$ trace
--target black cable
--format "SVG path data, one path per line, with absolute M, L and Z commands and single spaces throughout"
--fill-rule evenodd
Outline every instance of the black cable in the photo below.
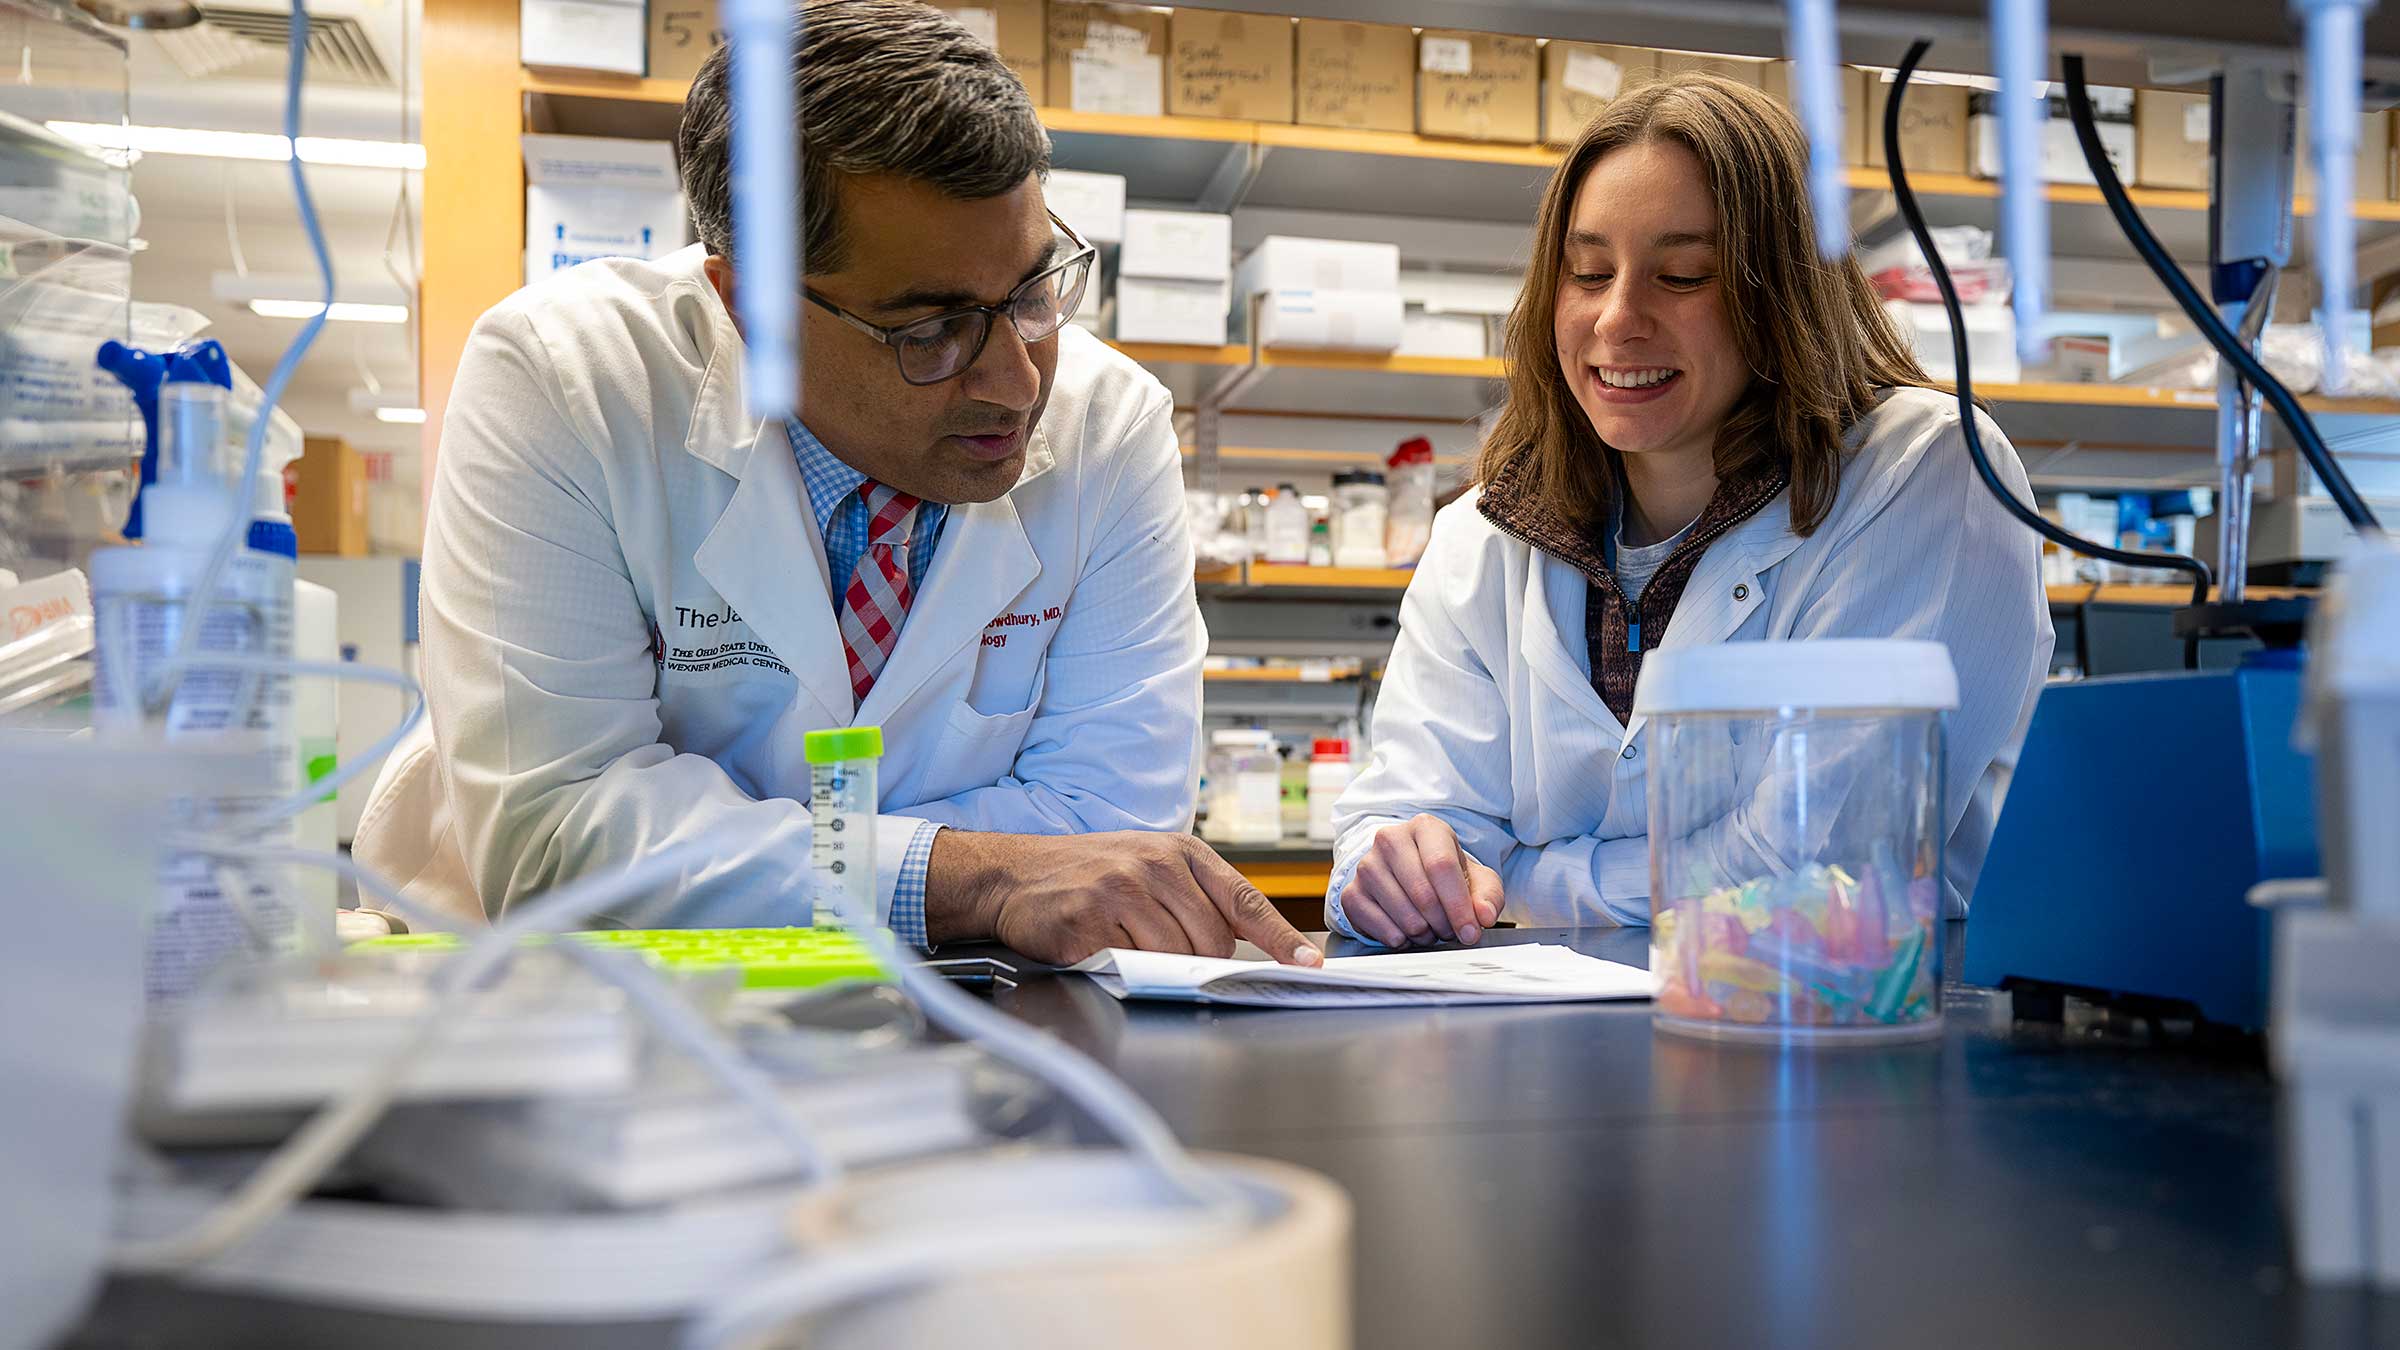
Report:
M 2297 399 L 2227 327 L 2214 307 L 2202 297 L 2146 225 L 2124 191 L 2100 141 L 2086 87 L 2082 57 L 2070 54 L 2063 57 L 2063 70 L 2071 118 L 2087 165 L 2119 226 L 2152 271 L 2220 355 L 2267 398 L 2350 525 L 2363 534 L 2380 532 L 2380 523 L 2349 481 Z M 2342 298 L 2334 297 L 2330 309 Z
M 1913 44 L 1897 72 L 1885 111 L 1883 132 L 1890 178 L 1897 207 L 1919 247 L 1941 293 L 1952 335 L 1956 391 L 1965 442 L 1978 474 L 1987 489 L 2013 517 L 2044 538 L 2077 554 L 2136 567 L 2163 567 L 2192 575 L 2194 605 L 2207 603 L 2212 582 L 2211 570 L 2201 560 L 2177 554 L 2127 551 L 2085 539 L 2055 525 L 2018 500 L 1997 475 L 1980 440 L 1970 376 L 1967 331 L 1957 291 L 1906 178 L 1900 132 L 1902 105 L 1913 71 L 1931 44 L 1922 38 Z M 2197 669 L 2197 644 L 2195 639 L 2186 641 L 2186 668 Z

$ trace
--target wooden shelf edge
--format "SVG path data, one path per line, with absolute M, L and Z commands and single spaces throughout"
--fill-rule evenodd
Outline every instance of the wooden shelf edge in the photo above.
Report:
M 2096 603 L 2180 608 L 2189 603 L 2190 588 L 2182 585 L 2140 585 L 2115 583 L 2101 584 L 2083 583 L 2074 585 L 2045 587 L 2052 605 L 2075 606 Z M 2246 595 L 2252 599 L 2281 599 L 2315 595 L 2316 591 L 2306 588 L 2278 587 L 2249 587 Z
M 689 94 L 690 82 L 594 72 L 527 67 L 522 69 L 521 87 L 522 93 L 658 104 L 681 104 Z
M 1211 670 L 1203 669 L 1204 683 L 1238 683 L 1324 685 L 1357 681 L 1363 673 L 1363 668 L 1355 662 L 1336 666 L 1329 676 L 1319 679 L 1307 678 L 1300 666 L 1275 666 Z
M 1549 168 L 1561 161 L 1563 148 L 1540 144 L 1454 140 L 1407 132 L 1377 131 L 1185 116 L 1150 116 L 1094 113 L 1047 106 L 1037 109 L 1046 127 L 1054 133 L 1200 141 L 1516 167 Z M 680 104 L 688 94 L 689 82 L 558 69 L 522 68 L 523 93 L 663 104 Z M 1912 173 L 1911 186 L 1920 196 L 1998 197 L 1999 183 L 1965 174 Z M 2206 191 L 2128 186 L 2127 195 L 2137 207 L 2154 210 L 2206 210 Z M 2095 185 L 2064 183 L 2047 185 L 2045 196 L 2056 204 L 2097 205 L 2103 201 Z M 1844 171 L 1851 188 L 1880 191 L 1890 185 L 1886 169 L 1851 164 Z M 2354 201 L 2353 216 L 2364 221 L 2400 222 L 2400 201 Z M 2312 199 L 2295 198 L 2295 214 L 2312 215 Z

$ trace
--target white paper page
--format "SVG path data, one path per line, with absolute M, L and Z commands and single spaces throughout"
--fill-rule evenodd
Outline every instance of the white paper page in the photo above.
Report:
M 1638 968 L 1588 957 L 1556 945 L 1536 944 L 1441 952 L 1412 952 L 1334 959 L 1317 968 L 1109 948 L 1070 969 L 1091 975 L 1104 990 L 1119 998 L 1157 998 L 1279 1006 L 1348 1006 L 1424 1002 L 1517 1002 L 1650 997 L 1656 988 L 1654 977 Z

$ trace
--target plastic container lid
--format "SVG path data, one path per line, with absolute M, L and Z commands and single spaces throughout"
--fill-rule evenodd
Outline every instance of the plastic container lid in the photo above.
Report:
M 1347 760 L 1350 754 L 1349 742 L 1342 738 L 1317 738 L 1313 740 L 1312 758 L 1333 758 Z
M 879 759 L 884 751 L 882 731 L 878 726 L 827 729 L 808 732 L 804 738 L 804 756 L 810 764 L 829 764 L 862 759 Z
M 1274 744 L 1271 732 L 1261 729 L 1225 729 L 1213 733 L 1212 745 L 1235 747 L 1270 747 Z
M 1386 480 L 1384 473 L 1371 470 L 1352 469 L 1343 471 L 1333 476 L 1332 483 L 1336 489 L 1345 486 L 1364 485 L 1385 486 Z
M 1387 460 L 1387 467 L 1397 468 L 1407 464 L 1430 463 L 1434 460 L 1434 450 L 1429 438 L 1417 437 L 1401 443 Z
M 1638 715 L 1765 712 L 1786 708 L 1940 711 L 1958 708 L 1957 676 L 1945 645 L 1936 642 L 1884 639 L 1833 639 L 1810 641 L 1752 641 L 1655 650 L 1644 659 L 1633 708 Z

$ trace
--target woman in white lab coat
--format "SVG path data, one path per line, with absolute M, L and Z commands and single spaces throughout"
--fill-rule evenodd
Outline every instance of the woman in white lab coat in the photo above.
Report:
M 1476 939 L 1502 915 L 1521 925 L 1647 924 L 1649 918 L 1643 723 L 1631 706 L 1643 656 L 1653 649 L 1740 640 L 1894 637 L 1943 641 L 1958 671 L 1962 704 L 1947 726 L 1948 894 L 1954 912 L 1971 889 L 2053 645 L 2036 541 L 1976 481 L 1953 396 L 1937 391 L 1891 326 L 1857 264 L 1825 265 L 1815 255 L 1803 136 L 1790 113 L 1763 93 L 1713 76 L 1688 76 L 1632 90 L 1609 105 L 1564 158 L 1540 207 L 1525 288 L 1508 325 L 1509 401 L 1482 449 L 1474 490 L 1441 512 L 1402 609 L 1401 629 L 1375 714 L 1373 758 L 1341 800 L 1329 916 L 1336 929 L 1386 945 Z M 2004 482 L 2030 500 L 2021 464 L 1996 425 L 1979 416 L 1980 437 Z

